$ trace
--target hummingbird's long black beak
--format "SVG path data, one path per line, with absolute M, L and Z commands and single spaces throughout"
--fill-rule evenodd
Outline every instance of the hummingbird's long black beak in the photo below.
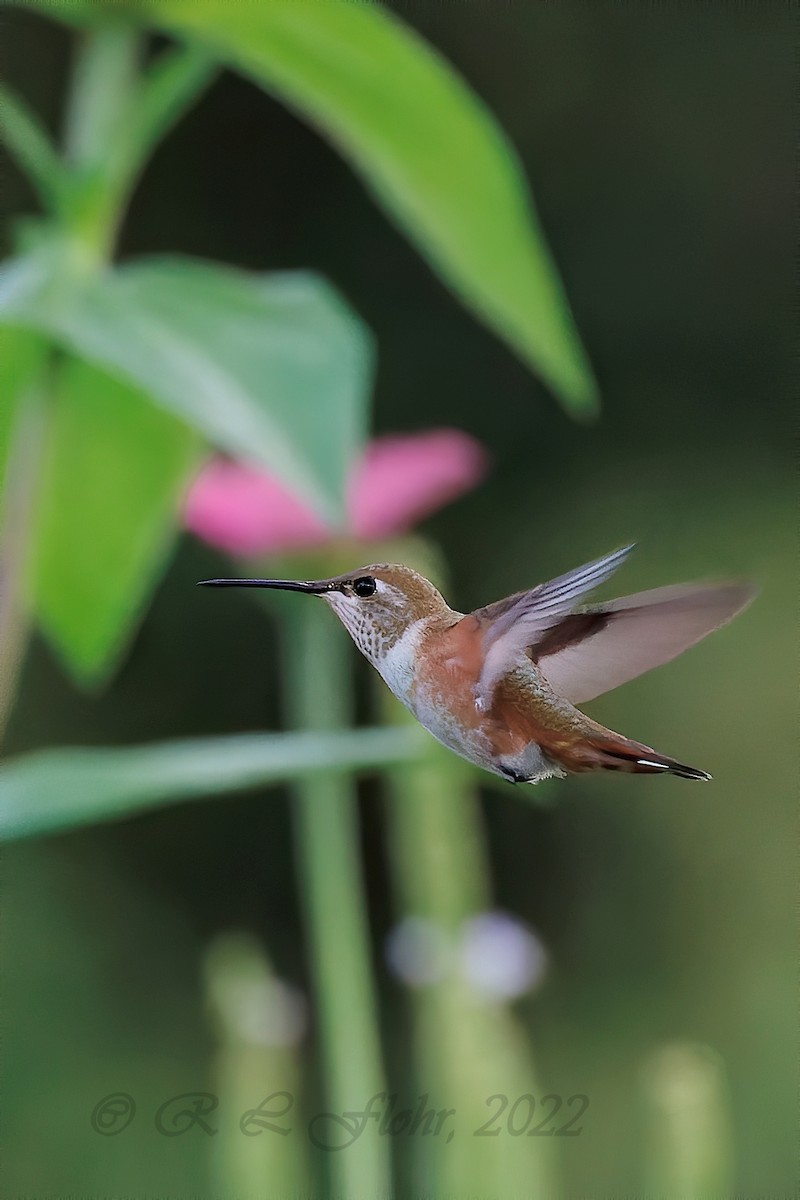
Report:
M 199 581 L 197 586 L 228 587 L 248 587 L 281 590 L 285 590 L 316 594 L 339 590 L 340 584 L 335 581 L 297 581 L 254 579 L 229 579 L 219 578 Z

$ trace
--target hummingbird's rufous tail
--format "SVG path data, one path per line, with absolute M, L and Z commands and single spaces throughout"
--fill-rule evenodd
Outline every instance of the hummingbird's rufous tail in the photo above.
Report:
M 708 773 L 679 762 L 644 745 L 607 730 L 592 734 L 573 748 L 571 757 L 573 761 L 565 765 L 572 770 L 582 771 L 599 769 L 614 770 L 632 773 L 662 773 L 695 780 L 708 780 L 712 778 Z

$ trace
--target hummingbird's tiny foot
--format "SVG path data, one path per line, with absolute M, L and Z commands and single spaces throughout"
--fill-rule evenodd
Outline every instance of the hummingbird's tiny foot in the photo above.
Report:
M 500 764 L 499 763 L 499 768 L 503 775 L 513 784 L 531 782 L 530 778 Z

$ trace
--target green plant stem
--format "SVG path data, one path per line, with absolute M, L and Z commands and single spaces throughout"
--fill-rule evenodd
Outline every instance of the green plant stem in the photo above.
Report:
M 148 71 L 140 71 L 141 37 L 137 32 L 123 25 L 102 28 L 85 35 L 76 60 L 67 118 L 66 159 L 69 174 L 60 216 L 72 234 L 78 258 L 91 268 L 109 261 L 131 188 L 153 148 L 214 78 L 217 68 L 214 58 L 202 48 L 181 46 L 162 55 Z
M 371 1097 L 385 1091 L 376 1002 L 372 979 L 368 927 L 360 857 L 357 799 L 352 775 L 301 777 L 293 788 L 297 859 L 311 951 L 327 1102 L 335 1113 L 364 1110 Z M 284 691 L 288 718 L 295 728 L 322 730 L 342 729 L 351 723 L 352 697 L 350 643 L 321 602 L 314 598 L 292 597 L 286 606 Z M 329 1156 L 334 1194 L 355 1199 L 388 1196 L 390 1188 L 389 1139 L 377 1137 L 377 1130 L 370 1128 L 343 1153 Z
M 81 168 L 98 167 L 113 149 L 121 127 L 130 114 L 132 99 L 138 74 L 142 42 L 138 31 L 124 23 L 110 23 L 84 33 L 78 46 L 66 119 L 65 140 L 66 157 L 71 165 Z
M 206 1004 L 215 1025 L 217 1048 L 214 1064 L 214 1090 L 220 1097 L 220 1110 L 244 1115 L 253 1108 L 254 1097 L 264 1097 L 266 1082 L 275 1112 L 282 1112 L 286 1100 L 298 1095 L 302 1086 L 301 1055 L 291 1024 L 293 1006 L 299 1002 L 274 973 L 263 948 L 251 935 L 229 931 L 216 937 L 206 950 L 204 966 Z M 220 1124 L 212 1149 L 218 1194 L 250 1200 L 267 1194 L 276 1198 L 309 1195 L 308 1162 L 304 1140 L 293 1131 L 283 1137 L 270 1130 L 258 1131 L 245 1123 L 249 1137 L 236 1121 Z M 261 1014 L 262 1036 L 257 1038 L 243 1015 L 255 1009 Z
M 512 1097 L 536 1091 L 529 1045 L 507 1005 L 478 993 L 463 977 L 456 958 L 465 920 L 491 907 L 492 889 L 478 792 L 467 768 L 452 753 L 434 750 L 431 761 L 392 766 L 387 772 L 389 846 L 400 915 L 424 918 L 438 928 L 455 959 L 439 980 L 413 992 L 414 1052 L 418 1090 L 431 1093 L 431 1106 L 456 1108 L 459 1126 L 471 1133 L 486 1122 L 488 1096 L 498 1092 Z M 450 1148 L 440 1139 L 419 1147 L 418 1186 L 432 1194 L 511 1196 L 521 1189 L 533 1196 L 554 1195 L 550 1150 L 534 1139 L 469 1138 Z M 378 703 L 393 725 L 413 720 L 383 689 Z
M 47 425 L 47 391 L 52 373 L 48 366 L 43 366 L 17 401 L 9 439 L 3 483 L 2 522 L 0 526 L 0 743 L 3 738 L 16 693 L 16 687 L 29 636 L 30 624 L 25 598 L 27 552 L 34 520 L 37 484 Z
M 127 180 L 126 173 L 119 169 L 120 150 L 133 115 L 137 92 L 141 41 L 140 34 L 127 26 L 114 24 L 88 32 L 81 42 L 75 64 L 66 120 L 66 160 L 73 180 L 60 215 L 74 245 L 76 266 L 95 270 L 111 259 L 124 204 Z
M 405 910 L 438 922 L 449 932 L 455 932 L 466 917 L 487 908 L 491 899 L 477 800 L 460 764 L 451 765 L 437 752 L 435 761 L 391 770 L 390 836 L 396 852 L 398 895 Z

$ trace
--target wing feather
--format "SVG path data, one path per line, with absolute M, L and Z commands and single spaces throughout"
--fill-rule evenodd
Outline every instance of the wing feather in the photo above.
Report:
M 587 612 L 573 614 L 573 631 L 558 642 L 558 629 L 554 630 L 549 651 L 546 643 L 531 647 L 530 653 L 555 692 L 574 703 L 586 702 L 672 659 L 730 620 L 755 598 L 756 589 L 747 583 L 723 583 L 673 586 L 643 592 L 592 607 Z
M 477 619 L 482 631 L 483 666 L 476 690 L 476 704 L 483 709 L 489 707 L 494 686 L 514 661 L 536 643 L 564 617 L 572 611 L 580 598 L 606 580 L 621 564 L 633 549 L 633 545 L 628 545 L 610 554 L 538 586 L 477 610 L 472 616 Z

